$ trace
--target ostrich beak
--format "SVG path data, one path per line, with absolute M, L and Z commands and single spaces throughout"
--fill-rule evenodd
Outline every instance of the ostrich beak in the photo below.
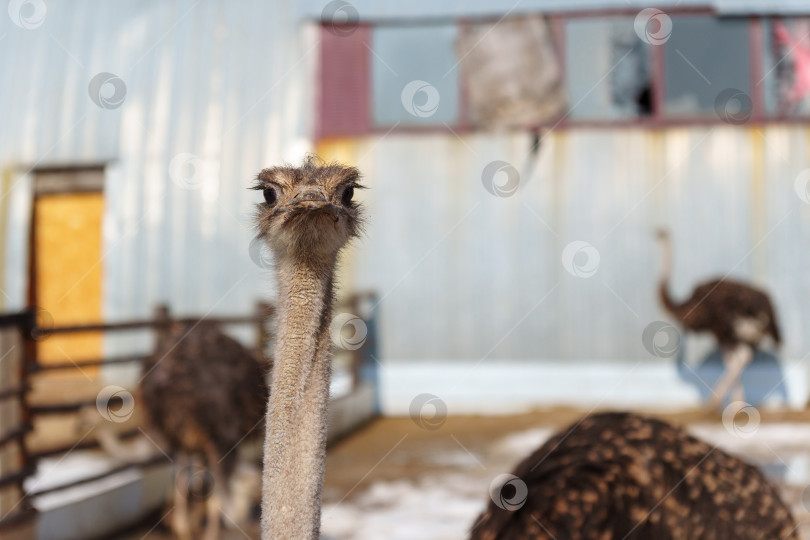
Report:
M 325 194 L 320 188 L 313 186 L 305 186 L 300 188 L 298 193 L 287 204 L 287 208 L 286 212 L 288 217 L 287 222 L 293 219 L 299 219 L 317 214 L 329 215 L 335 222 L 339 222 L 338 212 L 338 208 L 327 198 Z
M 313 209 L 321 208 L 329 204 L 329 201 L 321 189 L 314 187 L 304 187 L 299 192 L 295 198 L 290 202 L 296 205 Z

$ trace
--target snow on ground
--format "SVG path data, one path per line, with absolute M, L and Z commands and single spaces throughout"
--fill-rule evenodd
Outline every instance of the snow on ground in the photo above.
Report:
M 398 456 L 400 461 L 413 460 L 429 466 L 424 470 L 416 470 L 410 478 L 375 480 L 366 487 L 344 495 L 343 499 L 324 503 L 322 531 L 323 538 L 329 540 L 376 540 L 383 538 L 394 540 L 453 540 L 465 538 L 474 520 L 484 507 L 489 483 L 496 474 L 510 471 L 514 464 L 549 438 L 556 430 L 549 428 L 534 428 L 515 432 L 494 440 L 483 450 L 471 451 L 462 447 L 455 451 L 430 451 L 429 445 L 410 452 L 410 457 Z M 752 433 L 735 434 L 719 423 L 690 426 L 690 432 L 713 445 L 757 463 L 769 477 L 782 486 L 785 498 L 791 505 L 797 520 L 804 521 L 809 517 L 802 493 L 810 481 L 810 425 L 795 423 L 762 424 Z M 803 526 L 801 532 L 810 538 Z
M 324 505 L 322 517 L 322 533 L 324 539 L 333 540 L 345 539 L 364 540 L 406 540 L 421 539 L 450 540 L 464 538 L 467 531 L 475 516 L 482 511 L 484 506 L 480 481 L 460 473 L 451 473 L 423 478 L 378 482 L 350 501 Z
M 497 440 L 492 446 L 492 452 L 510 458 L 518 459 L 542 445 L 555 433 L 555 430 L 550 428 L 538 428 L 528 430 L 520 431 Z

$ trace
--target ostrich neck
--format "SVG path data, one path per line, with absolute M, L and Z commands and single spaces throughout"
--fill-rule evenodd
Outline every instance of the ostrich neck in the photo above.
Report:
M 321 496 L 324 468 L 330 374 L 329 341 L 328 329 L 331 316 L 334 261 L 327 263 L 282 258 L 278 266 L 279 300 L 278 326 L 272 385 L 267 413 L 262 500 L 262 539 L 316 540 L 319 535 Z
M 660 283 L 667 284 L 670 280 L 672 269 L 672 248 L 670 238 L 665 238 L 660 240 L 661 256 L 661 266 Z
M 669 284 L 671 276 L 673 262 L 672 261 L 672 248 L 670 239 L 666 237 L 660 240 L 661 254 L 661 272 L 658 285 L 660 298 L 662 303 L 666 309 L 679 320 L 683 320 L 680 307 L 670 294 L 669 289 Z

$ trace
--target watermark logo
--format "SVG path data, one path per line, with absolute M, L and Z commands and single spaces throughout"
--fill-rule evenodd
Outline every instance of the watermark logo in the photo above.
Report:
M 173 183 L 181 188 L 189 190 L 195 190 L 201 187 L 203 180 L 203 164 L 201 159 L 194 154 L 188 153 L 179 153 L 172 158 L 169 165 L 169 175 Z
M 563 266 L 571 275 L 582 278 L 590 278 L 597 272 L 600 264 L 600 255 L 597 249 L 586 241 L 573 241 L 566 246 L 563 251 L 561 257 Z
M 672 35 L 673 26 L 671 18 L 664 12 L 655 8 L 646 8 L 639 12 L 634 21 L 634 28 L 636 33 L 641 40 L 651 45 L 661 45 L 667 42 Z
M 212 494 L 215 480 L 209 469 L 198 464 L 192 464 L 184 467 L 178 472 L 178 487 L 186 492 L 189 500 L 199 502 L 205 501 Z
M 133 396 L 129 391 L 122 387 L 114 385 L 110 385 L 102 389 L 97 396 L 96 405 L 98 411 L 102 417 L 108 421 L 119 423 L 125 422 L 130 419 L 134 411 L 135 405 L 135 401 Z
M 482 173 L 482 182 L 485 189 L 491 194 L 503 198 L 510 197 L 516 193 L 520 182 L 520 176 L 518 170 L 512 165 L 505 161 L 496 160 L 489 163 L 484 169 Z
M 415 80 L 408 83 L 403 89 L 401 95 L 401 102 L 406 111 L 413 116 L 420 118 L 427 118 L 432 116 L 437 112 L 440 101 L 440 95 L 438 91 L 434 86 L 427 82 L 419 80 Z
M 754 436 L 760 424 L 760 412 L 752 405 L 743 401 L 733 401 L 724 410 L 722 414 L 722 422 L 725 429 L 731 434 L 738 438 L 747 439 Z
M 803 490 L 802 494 L 802 498 L 801 496 L 803 506 L 806 511 L 810 512 L 810 486 L 808 486 Z
M 42 25 L 47 15 L 47 6 L 43 0 L 10 0 L 8 6 L 8 13 L 10 18 L 15 25 L 24 29 L 35 29 Z
M 750 119 L 753 109 L 753 103 L 751 97 L 746 93 L 741 90 L 729 88 L 720 92 L 715 100 L 714 106 L 716 114 L 723 122 L 733 125 L 740 125 L 745 123 Z
M 114 74 L 106 72 L 101 72 L 94 76 L 90 81 L 88 87 L 88 93 L 91 100 L 99 107 L 105 109 L 117 109 L 122 105 L 126 97 L 127 89 L 125 82 L 118 76 Z
M 409 414 L 412 421 L 421 428 L 432 431 L 440 429 L 446 420 L 448 411 L 446 403 L 442 399 L 435 395 L 428 393 L 423 393 L 415 397 L 411 402 L 409 408 Z
M 516 476 L 511 474 L 501 474 L 494 478 L 490 485 L 489 491 L 491 499 L 495 505 L 502 509 L 509 511 L 514 511 L 523 507 L 526 502 L 528 495 L 528 489 L 526 483 Z
M 321 21 L 325 29 L 336 36 L 345 37 L 352 35 L 357 30 L 359 19 L 359 14 L 356 8 L 351 4 L 343 0 L 333 0 L 326 5 L 322 11 L 321 16 Z
M 662 321 L 653 321 L 645 327 L 642 336 L 642 342 L 645 348 L 651 355 L 662 358 L 670 358 L 676 355 L 680 349 L 681 341 L 680 331 L 672 324 Z
M 54 327 L 54 320 L 52 315 L 46 309 L 39 307 L 34 307 L 35 326 L 31 332 L 31 338 L 37 341 L 42 341 L 46 339 L 51 335 L 49 331 Z
M 259 237 L 256 237 L 250 242 L 248 250 L 250 258 L 256 266 L 263 270 L 269 270 L 273 268 L 273 260 L 272 253 L 266 242 Z
M 334 317 L 330 325 L 330 336 L 334 345 L 345 350 L 355 350 L 359 349 L 364 345 L 367 335 L 367 327 L 362 318 L 350 313 L 341 313 Z
M 805 203 L 810 204 L 810 180 L 810 169 L 805 169 L 798 174 L 794 182 L 794 189 L 798 197 Z

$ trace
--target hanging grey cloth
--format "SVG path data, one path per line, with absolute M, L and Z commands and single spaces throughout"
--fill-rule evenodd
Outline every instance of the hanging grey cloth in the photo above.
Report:
M 467 92 L 469 116 L 473 124 L 485 128 L 528 127 L 555 120 L 566 112 L 567 106 L 561 71 L 548 25 L 541 15 L 532 15 L 506 19 L 499 22 L 474 23 L 462 26 L 456 47 Z

